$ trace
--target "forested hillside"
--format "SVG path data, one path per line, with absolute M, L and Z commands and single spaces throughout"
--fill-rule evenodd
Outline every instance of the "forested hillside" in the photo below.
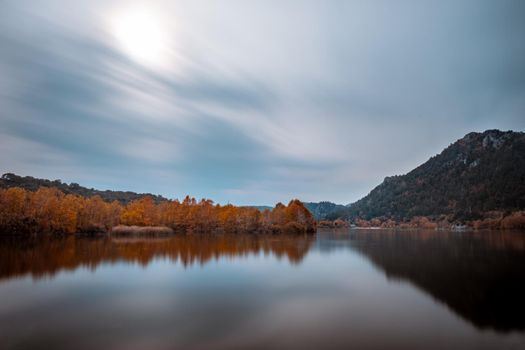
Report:
M 511 212 L 525 209 L 525 133 L 508 131 L 489 130 L 482 133 L 470 133 L 452 144 L 439 154 L 405 175 L 388 177 L 365 197 L 343 210 L 331 215 L 331 218 L 342 217 L 352 219 L 390 218 L 398 221 L 407 220 L 419 216 L 425 216 L 435 219 L 445 216 L 450 220 L 473 220 L 484 217 L 492 212 Z
M 57 188 L 65 194 L 73 194 L 88 198 L 96 195 L 100 196 L 103 200 L 108 202 L 117 201 L 122 204 L 127 204 L 134 200 L 140 199 L 149 196 L 157 203 L 168 199 L 161 196 L 147 193 L 138 193 L 127 191 L 117 191 L 107 190 L 103 191 L 84 187 L 76 183 L 67 184 L 62 182 L 61 180 L 54 180 L 54 181 L 36 178 L 29 176 L 22 177 L 12 173 L 5 173 L 0 179 L 0 188 L 7 188 L 18 187 L 33 192 L 37 191 L 40 187 Z

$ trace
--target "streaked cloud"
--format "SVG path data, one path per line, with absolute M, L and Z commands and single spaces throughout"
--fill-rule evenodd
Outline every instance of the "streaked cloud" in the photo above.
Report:
M 96 187 L 149 191 L 177 198 L 189 194 L 222 202 L 270 204 L 296 197 L 309 201 L 328 200 L 345 203 L 356 200 L 386 176 L 406 172 L 468 132 L 493 128 L 525 130 L 525 41 L 525 4 L 521 1 L 349 1 L 111 1 L 11 0 L 0 2 L 0 115 L 1 141 L 0 170 L 77 182 Z M 136 20 L 149 30 L 138 44 L 119 39 Z M 161 48 L 153 46 L 146 39 L 162 30 Z M 117 33 L 113 24 L 127 20 Z M 141 46 L 153 52 L 140 53 Z

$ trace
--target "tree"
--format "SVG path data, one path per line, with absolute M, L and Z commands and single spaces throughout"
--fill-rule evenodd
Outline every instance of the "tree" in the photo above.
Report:
M 133 201 L 122 211 L 121 218 L 122 223 L 127 225 L 148 226 L 152 226 L 159 223 L 159 218 L 156 206 L 152 198 L 148 196 Z

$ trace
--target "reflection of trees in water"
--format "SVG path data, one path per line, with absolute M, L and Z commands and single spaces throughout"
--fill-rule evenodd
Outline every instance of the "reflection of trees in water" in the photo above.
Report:
M 500 331 L 525 330 L 525 232 L 511 233 L 492 232 L 470 233 L 450 233 L 430 231 L 406 232 L 382 231 L 360 231 L 351 233 L 352 247 L 365 255 L 390 278 L 408 280 L 446 305 L 479 328 L 484 329 L 488 328 Z
M 157 238 L 120 237 L 112 238 L 84 238 L 72 236 L 58 239 L 41 238 L 37 239 L 5 238 L 0 240 L 0 278 L 7 278 L 21 276 L 29 274 L 35 278 L 52 276 L 63 270 L 73 270 L 83 266 L 94 269 L 101 263 L 113 263 L 121 261 L 137 263 L 147 265 L 155 258 L 166 258 L 181 264 L 186 267 L 196 264 L 205 264 L 211 260 L 226 257 L 232 258 L 245 256 L 262 254 L 267 255 L 272 254 L 279 258 L 286 257 L 292 264 L 299 264 L 308 252 L 315 238 L 310 236 L 286 236 L 228 235 L 188 236 L 178 235 L 169 237 Z

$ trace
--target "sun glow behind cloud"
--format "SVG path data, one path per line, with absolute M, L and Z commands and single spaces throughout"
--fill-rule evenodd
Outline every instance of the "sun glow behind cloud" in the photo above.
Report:
M 162 16 L 161 12 L 150 6 L 143 5 L 119 9 L 113 12 L 110 21 L 111 32 L 116 40 L 117 47 L 132 59 L 141 64 L 150 68 L 166 68 L 169 64 L 172 51 L 172 27 L 167 25 L 166 19 Z

